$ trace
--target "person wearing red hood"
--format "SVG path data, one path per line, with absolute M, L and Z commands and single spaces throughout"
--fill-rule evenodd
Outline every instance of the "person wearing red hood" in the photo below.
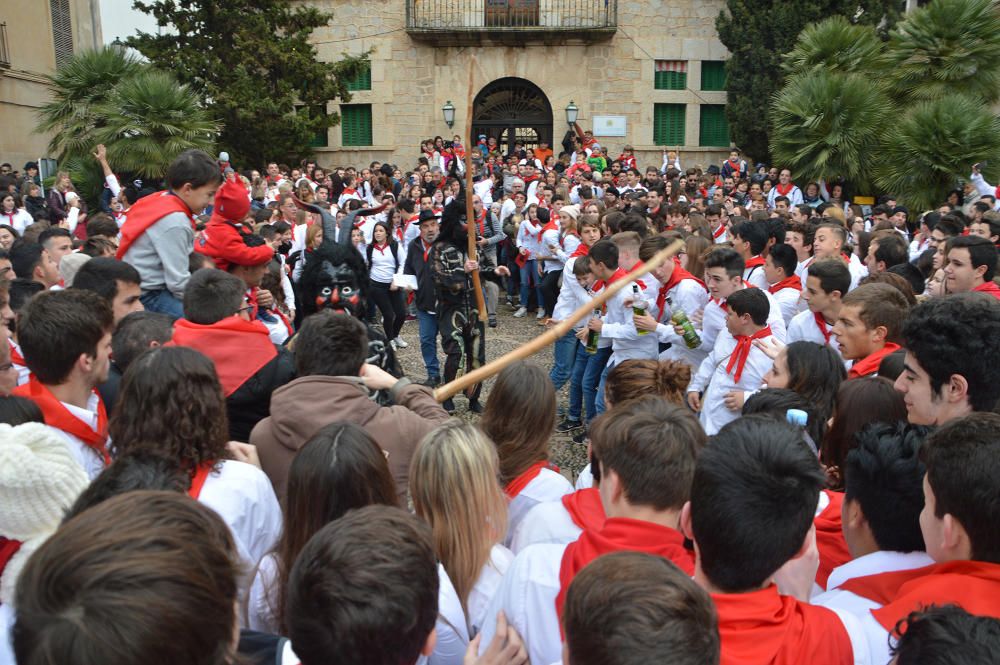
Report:
M 272 392 L 295 378 L 294 362 L 290 352 L 273 344 L 263 323 L 251 319 L 252 304 L 248 301 L 245 283 L 233 274 L 207 268 L 196 271 L 190 278 L 184 294 L 184 317 L 176 322 L 171 344 L 193 348 L 208 356 L 215 365 L 226 400 L 230 439 L 243 442 L 249 441 L 250 432 L 257 423 L 269 415 Z
M 217 268 L 239 277 L 246 285 L 248 301 L 254 308 L 250 311 L 250 320 L 261 320 L 272 334 L 272 342 L 283 343 L 292 333 L 290 322 L 273 309 L 274 301 L 270 292 L 259 288 L 268 265 L 275 257 L 274 248 L 259 236 L 255 235 L 247 217 L 250 210 L 249 193 L 240 180 L 233 175 L 216 192 L 212 216 L 196 245 L 195 250 L 213 259 Z

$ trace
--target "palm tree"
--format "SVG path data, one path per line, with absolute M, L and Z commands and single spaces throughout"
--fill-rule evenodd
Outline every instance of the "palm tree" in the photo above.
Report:
M 81 53 L 48 78 L 53 100 L 41 109 L 36 132 L 52 134 L 49 151 L 58 156 L 61 168 L 69 171 L 81 195 L 92 203 L 100 196 L 103 178 L 92 156 L 95 145 L 102 143 L 107 146 L 109 162 L 116 171 L 154 181 L 160 180 L 174 157 L 189 148 L 212 149 L 218 129 L 194 94 L 171 75 L 141 61 L 121 47 L 113 46 Z
M 74 156 L 88 156 L 95 143 L 92 137 L 93 131 L 101 124 L 101 118 L 94 113 L 94 107 L 106 101 L 118 83 L 132 77 L 145 66 L 138 58 L 115 46 L 108 46 L 95 50 L 81 52 L 50 76 L 47 83 L 53 100 L 41 108 L 36 133 L 52 134 L 48 151 L 62 161 Z
M 864 74 L 828 72 L 824 69 L 817 69 L 793 78 L 775 97 L 771 106 L 773 129 L 771 137 L 772 151 L 778 163 L 809 180 L 838 176 L 845 178 L 857 186 L 870 182 L 870 150 L 876 145 L 893 109 L 888 96 Z
M 910 99 L 932 100 L 960 92 L 993 104 L 1000 98 L 1000 10 L 993 0 L 934 0 L 930 4 L 911 13 L 892 34 L 889 46 L 890 59 L 886 74 L 892 78 L 898 91 Z
M 876 184 L 885 191 L 898 193 L 912 209 L 928 209 L 940 204 L 955 186 L 956 174 L 966 174 L 971 164 L 1000 155 L 1000 120 L 990 109 L 977 100 L 965 95 L 954 94 L 946 98 L 916 103 L 900 118 L 893 122 L 882 143 L 875 171 Z
M 109 162 L 124 171 L 149 179 L 161 179 L 171 161 L 184 150 L 195 148 L 211 151 L 219 127 L 211 119 L 187 86 L 179 84 L 171 74 L 147 66 L 137 74 L 119 83 L 106 102 L 96 107 L 95 111 L 103 120 L 102 126 L 94 132 L 94 138 L 107 146 Z
M 804 28 L 792 50 L 784 56 L 782 68 L 789 74 L 794 75 L 821 70 L 831 72 L 856 73 L 877 71 L 883 63 L 885 46 L 878 36 L 873 25 L 853 25 L 843 16 L 837 15 Z

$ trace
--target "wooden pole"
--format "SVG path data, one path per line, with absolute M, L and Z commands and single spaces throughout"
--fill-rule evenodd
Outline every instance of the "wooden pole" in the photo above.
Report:
M 433 395 L 438 402 L 442 402 L 468 387 L 481 382 L 497 374 L 514 361 L 531 356 L 553 343 L 570 331 L 575 324 L 590 314 L 631 282 L 646 274 L 671 258 L 685 246 L 682 240 L 677 240 L 653 256 L 648 262 L 635 268 L 623 278 L 606 287 L 589 302 L 581 306 L 568 317 L 532 340 L 499 358 L 452 381 L 437 388 Z
M 471 156 L 474 145 L 471 138 L 474 96 L 474 74 L 477 61 L 476 54 L 472 54 L 469 66 L 468 89 L 466 109 L 467 115 L 466 131 L 463 140 L 465 149 L 465 172 L 466 210 L 468 246 L 467 252 L 469 261 L 477 261 L 477 227 L 474 215 L 473 195 L 473 168 Z M 471 274 L 478 312 L 479 322 L 484 324 L 487 319 L 487 314 L 479 269 L 475 269 Z

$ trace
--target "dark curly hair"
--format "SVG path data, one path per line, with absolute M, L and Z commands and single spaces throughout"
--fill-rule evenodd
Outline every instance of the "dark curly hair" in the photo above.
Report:
M 158 347 L 145 352 L 130 364 L 123 377 L 121 392 L 109 425 L 113 453 L 116 457 L 141 452 L 161 455 L 175 461 L 179 468 L 190 473 L 205 462 L 217 462 L 227 458 L 228 422 L 225 402 L 214 364 L 200 352 L 184 347 Z

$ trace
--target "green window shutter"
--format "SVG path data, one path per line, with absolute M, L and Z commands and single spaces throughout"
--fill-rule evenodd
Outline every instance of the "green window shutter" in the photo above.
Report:
M 730 147 L 729 131 L 725 105 L 700 105 L 700 126 L 699 145 L 705 147 Z
M 687 61 L 663 60 L 655 60 L 654 84 L 654 88 L 660 90 L 683 90 L 687 88 L 686 73 L 687 65 Z
M 372 135 L 372 108 L 370 104 L 354 104 L 350 105 L 341 105 L 342 146 L 368 146 L 373 144 Z
M 653 139 L 655 144 L 659 146 L 666 146 L 673 145 L 677 146 L 685 144 L 685 126 L 686 104 L 654 104 L 654 124 Z
M 371 66 L 369 61 L 365 65 L 363 70 L 355 77 L 346 81 L 347 89 L 350 91 L 359 91 L 370 90 L 372 89 L 371 78 Z
M 725 61 L 702 61 L 701 91 L 725 91 L 726 87 L 726 82 Z

